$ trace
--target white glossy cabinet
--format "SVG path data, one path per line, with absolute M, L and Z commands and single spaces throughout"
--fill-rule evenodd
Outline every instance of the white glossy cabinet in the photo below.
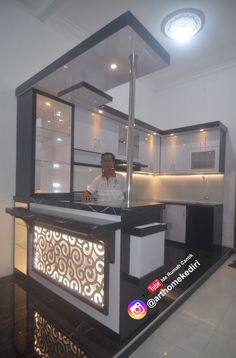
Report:
M 166 204 L 166 207 L 164 211 L 164 220 L 167 224 L 166 239 L 182 243 L 186 243 L 186 205 L 185 205 Z
M 156 135 L 142 131 L 140 131 L 140 138 L 139 153 L 140 151 L 139 161 L 143 164 L 147 165 L 147 167 L 143 167 L 141 171 L 150 172 L 158 172 L 159 170 L 160 154 L 160 137 L 158 134 Z
M 119 127 L 118 132 L 119 130 L 118 139 L 118 150 L 117 159 L 123 160 L 127 161 L 127 153 L 128 133 L 128 126 L 125 124 L 119 124 Z M 140 131 L 136 129 L 134 129 L 133 136 L 133 160 L 137 162 L 138 161 L 140 161 Z
M 221 171 L 220 167 L 221 135 L 221 128 L 210 128 L 203 130 L 198 130 L 175 134 L 162 136 L 161 141 L 161 159 L 160 172 L 163 174 L 180 174 L 203 173 L 217 173 Z
M 176 135 L 170 136 L 172 135 L 163 136 L 161 139 L 161 153 L 160 168 L 160 172 L 166 174 L 172 174 L 187 173 L 187 152 L 188 134 L 180 134 Z
M 102 153 L 103 152 L 112 152 L 116 155 L 118 152 L 118 123 L 97 113 L 94 113 L 80 107 L 76 106 L 75 109 L 75 118 L 74 141 L 74 148 L 81 149 L 89 151 Z

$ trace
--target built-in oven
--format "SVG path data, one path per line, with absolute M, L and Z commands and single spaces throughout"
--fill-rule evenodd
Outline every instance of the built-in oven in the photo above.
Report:
M 218 172 L 219 170 L 219 148 L 214 146 L 210 147 L 205 147 L 204 149 L 194 148 L 191 149 L 188 154 L 188 170 L 194 172 L 198 171 L 201 172 Z

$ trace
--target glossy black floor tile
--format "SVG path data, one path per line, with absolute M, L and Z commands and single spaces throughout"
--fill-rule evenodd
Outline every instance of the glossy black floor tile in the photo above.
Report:
M 119 341 L 117 335 L 105 330 L 75 308 L 39 285 L 30 280 L 26 280 L 20 275 L 16 274 L 0 280 L 0 291 L 1 295 L 0 306 L 0 356 L 4 358 L 19 357 L 56 357 L 109 358 L 123 350 L 120 356 L 126 357 L 143 341 L 144 336 L 135 341 L 136 334 L 141 332 L 144 326 L 140 328 L 123 341 Z M 215 248 L 211 253 L 193 249 L 171 242 L 166 242 L 165 253 L 165 264 L 149 278 L 161 278 L 172 272 L 163 283 L 165 288 L 182 273 L 188 268 L 190 264 L 196 261 L 200 263 L 193 272 L 163 297 L 155 308 L 157 313 L 157 325 L 152 327 L 152 331 L 158 324 L 158 317 L 161 317 L 159 325 L 163 319 L 163 315 L 171 306 L 174 311 L 178 298 L 184 298 L 191 290 L 196 289 L 200 279 L 212 273 L 218 264 L 223 263 L 224 259 L 230 254 L 230 250 L 226 248 Z M 145 293 L 147 284 L 145 278 L 136 282 L 125 276 L 121 279 L 127 290 Z M 185 260 L 188 256 L 192 257 L 179 268 L 173 271 L 178 266 L 179 262 Z M 126 306 L 123 313 L 125 319 L 129 318 Z M 144 300 L 148 300 L 153 295 L 149 295 Z M 151 320 L 145 323 L 146 328 Z M 130 345 L 132 338 L 134 342 Z M 126 344 L 129 346 L 126 351 Z

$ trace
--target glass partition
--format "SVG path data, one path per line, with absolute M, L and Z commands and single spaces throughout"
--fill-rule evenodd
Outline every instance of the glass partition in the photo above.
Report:
M 65 193 L 70 191 L 71 159 L 71 134 L 72 112 L 72 106 L 63 102 L 38 94 L 36 95 L 36 129 L 35 170 L 35 193 L 57 193 L 61 192 Z

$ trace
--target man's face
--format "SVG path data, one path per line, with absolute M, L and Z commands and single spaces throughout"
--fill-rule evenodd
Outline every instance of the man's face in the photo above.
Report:
M 102 160 L 101 161 L 101 165 L 103 170 L 107 171 L 111 171 L 112 169 L 113 167 L 114 169 L 114 163 L 111 155 L 108 154 L 108 155 L 103 156 Z

